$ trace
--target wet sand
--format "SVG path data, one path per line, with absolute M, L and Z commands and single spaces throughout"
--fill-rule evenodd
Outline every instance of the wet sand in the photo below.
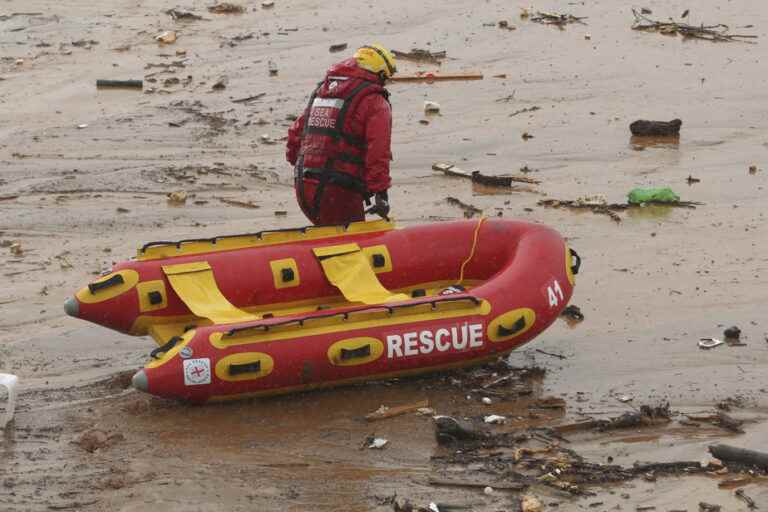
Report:
M 734 32 L 758 35 L 757 44 L 720 44 L 631 31 L 631 4 L 535 5 L 542 10 L 562 9 L 589 19 L 561 30 L 518 19 L 519 8 L 506 2 L 396 1 L 370 7 L 346 0 L 327 7 L 317 2 L 278 0 L 270 11 L 253 2 L 242 15 L 211 15 L 202 1 L 183 4 L 205 20 L 176 23 L 163 12 L 177 5 L 161 2 L 11 0 L 0 5 L 0 240 L 21 242 L 23 256 L 0 247 L 0 371 L 19 374 L 21 385 L 18 416 L 0 444 L 0 500 L 5 510 L 258 510 L 391 510 L 385 499 L 395 493 L 425 507 L 430 501 L 472 504 L 473 510 L 512 510 L 516 493 L 432 487 L 425 482 L 437 469 L 429 458 L 440 453 L 430 418 L 410 414 L 369 425 L 361 418 L 382 404 L 397 405 L 427 398 L 438 413 L 472 417 L 488 412 L 527 416 L 525 403 L 480 404 L 479 397 L 438 377 L 217 406 L 194 407 L 162 401 L 122 388 L 121 376 L 145 364 L 152 340 L 126 337 L 64 316 L 60 304 L 79 287 L 145 242 L 305 225 L 295 203 L 281 138 L 326 67 L 343 55 L 328 53 L 329 45 L 347 41 L 350 48 L 375 40 L 404 52 L 414 47 L 448 51 L 441 72 L 482 71 L 484 81 L 391 85 L 394 116 L 392 213 L 402 225 L 462 217 L 462 211 L 444 201 L 450 195 L 492 214 L 546 223 L 564 234 L 585 260 L 573 300 L 587 317 L 573 329 L 561 321 L 509 359 L 517 366 L 543 365 L 548 371 L 534 396 L 560 396 L 567 401 L 565 416 L 544 417 L 545 424 L 618 415 L 639 404 L 668 400 L 677 412 L 709 411 L 724 398 L 744 398 L 732 415 L 749 419 L 742 436 L 716 429 L 669 427 L 569 436 L 571 447 L 593 462 L 710 460 L 705 447 L 715 441 L 759 449 L 766 447 L 768 332 L 764 313 L 768 241 L 763 200 L 768 180 L 768 77 L 763 62 L 768 6 L 745 0 L 723 3 L 706 0 L 692 8 L 688 23 L 728 23 Z M 736 511 L 748 508 L 713 477 L 692 476 L 593 488 L 597 496 L 577 499 L 537 487 L 529 492 L 562 510 L 654 507 L 658 510 L 696 510 L 702 500 Z M 695 209 L 651 208 L 621 212 L 618 224 L 603 215 L 537 206 L 540 198 L 569 199 L 598 194 L 618 203 L 635 186 L 671 186 L 685 200 L 705 203 Z M 430 171 L 437 160 L 492 174 L 516 173 L 524 165 L 541 184 L 528 191 L 480 196 L 468 183 Z M 684 121 L 679 142 L 646 146 L 630 139 L 628 124 L 638 118 L 667 120 L 677 117 Z M 90 454 L 71 442 L 93 427 L 124 436 L 109 447 Z M 740 325 L 746 346 L 699 350 L 696 341 Z M 95 89 L 99 78 L 145 79 L 145 92 Z M 647 1 L 656 19 L 679 16 L 689 4 Z M 374 433 L 391 441 L 385 451 L 358 450 L 365 437 Z M 420 125 L 425 99 L 441 103 L 441 114 Z M 191 195 L 183 207 L 169 206 L 164 195 L 180 189 Z M 152 38 L 164 30 L 177 30 L 178 42 L 160 47 Z M 767 502 L 768 488 L 750 484 L 744 489 L 758 504 Z M 255 202 L 259 209 L 234 208 L 220 198 Z M 438 68 L 401 61 L 403 73 Z M 247 104 L 231 101 L 262 93 L 266 95 Z M 517 28 L 512 32 L 495 26 L 504 18 Z M 221 77 L 228 78 L 225 90 L 211 91 Z M 269 60 L 278 64 L 278 76 L 268 76 Z M 629 406 L 616 400 L 622 394 L 635 398 Z M 262 133 L 279 141 L 264 144 Z M 563 354 L 562 360 L 535 351 Z

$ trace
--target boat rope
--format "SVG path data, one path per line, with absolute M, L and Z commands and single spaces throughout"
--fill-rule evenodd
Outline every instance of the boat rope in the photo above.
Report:
M 474 256 L 475 254 L 478 240 L 480 227 L 486 219 L 486 217 L 480 217 L 474 231 L 473 240 L 471 250 L 469 255 L 464 261 L 461 266 L 458 284 L 462 284 L 464 280 L 465 267 Z

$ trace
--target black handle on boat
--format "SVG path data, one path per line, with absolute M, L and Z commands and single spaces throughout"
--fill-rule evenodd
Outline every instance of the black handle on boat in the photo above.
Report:
M 576 276 L 579 272 L 582 262 L 581 258 L 575 250 L 569 248 L 572 261 L 571 271 Z
M 516 334 L 523 330 L 526 326 L 526 321 L 524 316 L 521 316 L 512 326 L 511 328 L 506 328 L 501 324 L 499 324 L 498 331 L 498 336 L 502 337 L 511 336 Z
M 384 309 L 389 315 L 394 314 L 395 310 L 428 304 L 435 308 L 437 304 L 449 302 L 456 302 L 467 301 L 478 307 L 482 302 L 481 299 L 471 295 L 459 295 L 455 295 L 423 300 L 413 300 L 403 304 L 393 305 L 375 305 L 355 310 L 340 312 L 331 312 L 326 314 L 309 316 L 298 318 L 290 318 L 283 321 L 266 324 L 259 324 L 232 328 L 223 335 L 226 337 L 231 337 L 244 332 L 254 330 L 259 330 L 263 332 L 267 332 L 272 328 L 277 327 L 281 327 L 293 324 L 303 327 L 305 322 L 341 316 L 343 320 L 348 320 L 351 314 L 369 312 Z
M 178 342 L 182 340 L 182 337 L 178 336 L 173 336 L 168 342 L 161 346 L 154 349 L 150 352 L 150 357 L 154 359 L 159 359 L 161 354 L 165 353 L 172 349 Z
M 371 355 L 371 344 L 367 344 L 361 346 L 357 348 L 351 349 L 341 348 L 340 354 L 340 358 L 343 362 L 351 359 L 367 357 Z
M 124 283 L 124 279 L 122 275 L 116 274 L 109 279 L 102 281 L 88 284 L 88 287 L 92 295 L 94 294 L 99 290 L 107 288 Z
M 262 361 L 258 360 L 253 362 L 240 364 L 229 364 L 229 375 L 234 376 L 249 373 L 259 373 L 261 369 L 261 362 Z

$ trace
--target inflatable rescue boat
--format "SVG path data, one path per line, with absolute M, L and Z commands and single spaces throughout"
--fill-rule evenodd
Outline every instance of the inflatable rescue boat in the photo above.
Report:
M 344 226 L 311 227 L 205 239 L 154 242 L 143 245 L 135 258 L 116 265 L 111 272 L 79 290 L 64 306 L 67 314 L 131 335 L 151 335 L 158 343 L 148 364 L 133 377 L 133 387 L 155 395 L 199 402 L 280 393 L 442 370 L 486 361 L 508 352 L 533 339 L 556 319 L 570 299 L 580 261 L 556 231 L 541 225 L 497 218 L 436 223 L 397 229 L 387 221 L 360 222 Z

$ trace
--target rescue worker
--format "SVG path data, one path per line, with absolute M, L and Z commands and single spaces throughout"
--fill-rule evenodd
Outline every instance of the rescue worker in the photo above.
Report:
M 295 169 L 295 185 L 298 203 L 309 220 L 316 225 L 341 224 L 364 220 L 366 212 L 387 218 L 390 209 L 387 191 L 391 183 L 389 171 L 392 116 L 385 81 L 396 73 L 396 62 L 392 53 L 378 43 L 358 48 L 353 57 L 332 66 L 311 96 L 306 110 L 289 129 L 286 156 Z M 374 206 L 365 212 L 364 203 L 369 204 L 372 197 Z

